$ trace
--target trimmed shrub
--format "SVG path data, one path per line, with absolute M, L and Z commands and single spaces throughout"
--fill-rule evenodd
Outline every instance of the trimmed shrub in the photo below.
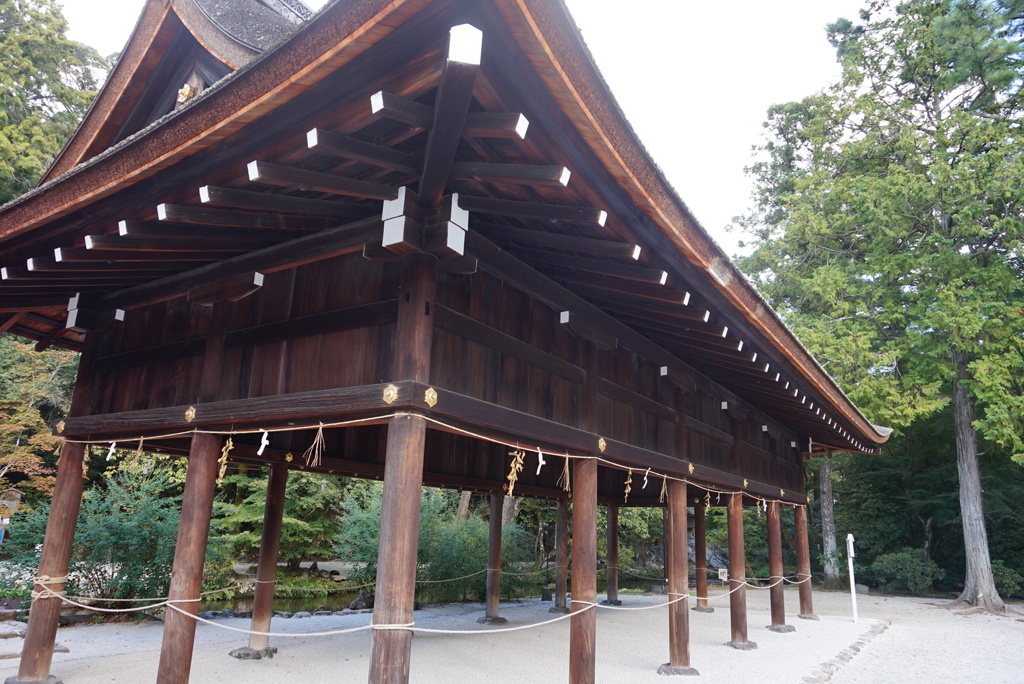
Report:
M 1006 597 L 1020 596 L 1024 595 L 1024 577 L 1014 569 L 1006 566 L 1002 560 L 992 560 L 992 569 L 996 588 L 1001 596 Z
M 934 561 L 925 557 L 921 549 L 905 548 L 899 551 L 878 556 L 871 567 L 872 573 L 880 588 L 887 591 L 899 591 L 918 594 L 931 590 L 933 582 L 942 578 L 944 573 Z

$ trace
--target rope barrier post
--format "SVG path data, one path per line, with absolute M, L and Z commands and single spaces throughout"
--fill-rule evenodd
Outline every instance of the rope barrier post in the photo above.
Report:
M 252 632 L 269 632 L 271 626 L 280 539 L 282 530 L 288 469 L 284 464 L 273 464 L 268 479 L 264 518 L 257 568 L 256 583 L 251 628 Z M 230 651 L 230 655 L 235 658 L 256 660 L 273 656 L 278 649 L 269 645 L 269 636 L 265 634 L 251 634 L 248 646 Z
M 786 624 L 785 617 L 784 592 L 784 567 L 782 553 L 780 506 L 777 501 L 768 502 L 767 519 L 768 549 L 769 560 L 771 623 L 767 628 L 774 632 L 784 633 L 796 631 L 794 626 Z
M 757 644 L 747 639 L 747 624 L 744 539 L 743 522 L 743 495 L 741 491 L 728 495 L 728 525 L 729 559 L 730 605 L 731 640 L 726 644 L 738 650 L 752 650 L 757 648 Z
M 488 563 L 486 581 L 486 605 L 485 616 L 476 621 L 481 624 L 506 624 L 507 620 L 499 615 L 501 564 L 502 516 L 504 496 L 499 491 L 490 494 L 488 550 Z
M 555 536 L 556 552 L 556 564 L 554 606 L 548 610 L 552 613 L 568 613 L 569 609 L 566 604 L 568 561 L 568 533 L 569 503 L 567 499 L 559 499 L 557 503 Z
M 582 609 L 596 604 L 596 588 L 597 480 L 597 459 L 580 459 L 574 462 L 573 514 L 572 583 L 572 613 L 570 632 L 570 681 L 574 684 L 594 684 L 596 676 L 596 611 Z
M 670 599 L 677 599 L 688 595 L 688 542 L 686 495 L 687 486 L 685 482 L 673 481 L 668 484 L 668 524 L 665 537 L 667 542 L 666 559 L 668 582 L 668 591 Z M 698 671 L 690 666 L 690 661 L 688 609 L 685 600 L 679 600 L 669 606 L 669 647 L 670 661 L 659 667 L 658 673 L 664 675 L 699 675 Z
M 797 580 L 799 585 L 800 618 L 815 620 L 820 619 L 814 614 L 812 594 L 810 559 L 808 532 L 807 506 L 794 506 L 797 565 Z
M 36 591 L 44 586 L 55 592 L 62 592 L 68 569 L 83 488 L 82 465 L 86 448 L 84 444 L 65 442 L 62 447 L 55 487 L 38 570 Z M 58 682 L 49 674 L 62 601 L 58 594 L 36 596 L 34 591 L 18 675 L 7 679 L 6 684 L 38 682 Z
M 618 505 L 610 505 L 606 507 L 607 513 L 607 556 L 606 581 L 607 599 L 601 602 L 602 605 L 620 606 L 621 602 L 618 598 L 618 581 L 619 577 L 618 566 Z
M 694 539 L 695 545 L 694 552 L 695 558 L 696 592 L 698 598 L 693 610 L 698 612 L 713 613 L 715 609 L 708 605 L 707 555 L 706 534 L 706 511 L 702 500 L 698 497 L 694 502 Z
M 198 611 L 198 604 L 195 600 L 200 596 L 203 572 L 221 444 L 221 440 L 217 435 L 197 433 L 193 435 L 188 462 L 179 527 L 169 590 L 169 602 L 182 605 L 166 612 L 157 683 L 162 684 L 188 684 L 191 665 L 196 625 L 193 617 Z

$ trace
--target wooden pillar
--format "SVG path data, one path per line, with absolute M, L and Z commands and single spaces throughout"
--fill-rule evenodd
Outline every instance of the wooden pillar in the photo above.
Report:
M 607 567 L 606 571 L 607 579 L 607 599 L 602 601 L 602 605 L 620 606 L 621 602 L 618 598 L 618 506 L 610 504 L 607 508 Z
M 731 640 L 726 644 L 740 650 L 751 650 L 756 648 L 756 644 L 747 639 L 747 629 L 744 534 L 743 529 L 743 494 L 739 492 L 729 495 L 728 506 L 729 575 L 730 583 L 730 608 Z
M 373 622 L 377 625 L 404 625 L 412 623 L 415 593 L 416 564 L 426 424 L 422 416 L 413 414 L 393 417 L 389 421 L 386 448 L 375 604 Z M 435 257 L 414 251 L 403 258 L 393 362 L 393 376 L 397 379 L 429 383 L 437 270 Z M 401 629 L 373 630 L 368 681 L 372 684 L 406 684 L 409 679 L 412 631 Z
M 572 560 L 572 613 L 570 632 L 570 681 L 574 684 L 594 684 L 596 675 L 595 647 L 596 643 L 596 590 L 597 478 L 597 461 L 593 459 L 579 459 L 573 463 L 573 514 L 572 527 L 573 537 Z
M 808 532 L 807 506 L 794 506 L 797 565 L 797 574 L 800 608 L 799 618 L 817 620 L 818 618 L 814 613 L 812 595 L 810 558 Z
M 767 628 L 775 632 L 790 632 L 795 631 L 795 627 L 786 624 L 785 617 L 784 592 L 784 571 L 782 553 L 780 506 L 778 502 L 769 502 L 767 513 L 768 552 L 769 558 L 770 592 L 771 624 Z
M 696 593 L 698 597 L 705 597 L 697 599 L 693 610 L 700 612 L 710 613 L 714 612 L 714 608 L 708 605 L 708 592 L 706 540 L 706 512 L 703 500 L 697 499 L 694 503 L 695 568 L 696 580 Z
M 686 482 L 673 481 L 668 484 L 667 501 L 668 521 L 666 539 L 666 565 L 668 581 L 668 595 L 670 600 L 675 600 L 688 595 L 688 547 Z M 698 671 L 690 666 L 689 629 L 687 599 L 669 605 L 669 662 L 659 667 L 658 673 L 664 675 L 699 675 Z
M 501 564 L 502 514 L 504 498 L 503 493 L 497 492 L 490 495 L 487 579 L 486 583 L 486 605 L 485 616 L 476 621 L 482 624 L 505 624 L 507 620 L 499 616 Z
M 211 434 L 198 433 L 193 435 L 188 461 L 179 527 L 169 591 L 169 600 L 182 602 L 176 604 L 186 615 L 170 608 L 166 611 L 160 660 L 157 678 L 158 684 L 187 684 L 190 672 L 196 623 L 192 617 L 198 612 L 198 599 L 200 593 L 221 444 L 221 437 Z
M 569 503 L 567 499 L 559 499 L 557 503 L 555 536 L 556 550 L 556 564 L 554 606 L 548 610 L 553 613 L 565 613 L 569 612 L 566 602 L 568 562 L 568 531 Z
M 254 632 L 270 632 L 272 619 L 279 547 L 286 496 L 288 469 L 282 464 L 271 465 L 268 481 L 264 517 L 257 569 L 251 628 Z M 269 647 L 269 637 L 265 635 L 251 634 L 248 647 L 234 650 L 229 654 L 240 659 L 259 659 L 270 656 L 277 652 L 277 647 Z
M 37 576 L 57 578 L 66 577 L 70 561 L 76 525 L 84 486 L 83 464 L 87 445 L 64 442 L 57 467 L 57 474 Z M 33 599 L 23 646 L 18 676 L 6 679 L 7 683 L 13 684 L 57 680 L 49 675 L 62 601 L 57 598 L 40 598 Z M 80 359 L 69 415 L 80 416 L 88 411 L 91 398 L 96 335 L 90 332 L 86 337 L 85 348 Z M 63 591 L 65 582 L 48 582 L 46 586 L 56 592 Z M 33 590 L 38 591 L 39 587 L 34 585 Z
M 47 524 L 37 577 L 65 578 L 67 574 L 77 519 L 83 492 L 83 460 L 86 446 L 78 443 L 66 442 L 62 446 L 54 492 Z M 32 600 L 18 676 L 7 680 L 10 684 L 19 683 L 43 682 L 48 680 L 62 600 L 57 597 L 39 597 Z M 45 585 L 57 593 L 64 589 L 64 582 L 47 581 Z
M 420 416 L 409 415 L 390 418 L 388 429 L 375 603 L 373 622 L 380 625 L 403 625 L 412 623 L 413 619 L 422 468 L 426 429 L 426 421 Z M 412 632 L 408 630 L 375 630 L 372 635 L 371 661 L 368 681 L 372 684 L 405 684 L 409 678 Z

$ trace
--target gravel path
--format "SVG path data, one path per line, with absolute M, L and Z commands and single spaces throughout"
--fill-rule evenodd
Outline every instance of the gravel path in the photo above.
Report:
M 713 614 L 690 612 L 692 665 L 702 674 L 698 681 L 753 684 L 832 682 L 839 684 L 894 682 L 901 683 L 951 681 L 997 683 L 1024 682 L 1024 613 L 1009 617 L 958 614 L 936 605 L 939 600 L 872 596 L 859 596 L 860 621 L 852 622 L 849 594 L 815 592 L 815 608 L 819 622 L 796 618 L 797 592 L 790 588 L 785 594 L 794 633 L 780 634 L 764 629 L 769 622 L 767 591 L 748 591 L 749 638 L 758 644 L 757 650 L 741 652 L 723 645 L 730 638 L 727 599 L 711 602 L 718 607 Z M 489 632 L 471 635 L 418 633 L 414 639 L 411 680 L 421 684 L 446 684 L 456 681 L 509 683 L 568 680 L 568 620 L 511 633 L 475 624 L 484 611 L 478 603 L 430 607 L 415 614 L 418 627 Z M 274 659 L 240 662 L 226 653 L 246 643 L 244 635 L 199 624 L 191 680 L 195 684 L 302 682 L 366 682 L 370 641 L 368 631 L 328 637 L 272 638 L 281 651 Z M 70 652 L 55 654 L 52 671 L 68 684 L 139 683 L 155 681 L 162 629 L 159 623 L 80 625 L 59 630 L 58 639 Z M 623 607 L 653 609 L 638 611 L 598 611 L 597 680 L 604 683 L 666 682 L 655 670 L 667 660 L 667 609 L 658 606 L 666 597 L 622 594 Z M 298 634 L 368 625 L 370 614 L 275 619 L 271 630 Z M 530 600 L 502 605 L 501 612 L 512 627 L 548 620 L 550 603 Z M 0 679 L 17 674 L 17 660 L 1 660 Z M 247 628 L 248 620 L 224 619 L 217 624 Z

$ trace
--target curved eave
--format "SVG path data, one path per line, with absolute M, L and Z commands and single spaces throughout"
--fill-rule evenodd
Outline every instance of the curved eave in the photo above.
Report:
M 678 250 L 689 266 L 699 269 L 725 300 L 754 328 L 761 338 L 793 367 L 868 443 L 881 444 L 888 440 L 889 432 L 870 423 L 810 354 L 719 247 L 700 226 L 650 157 L 630 126 L 598 70 L 565 6 L 548 0 L 494 0 L 518 43 L 557 101 L 563 112 L 575 125 L 596 155 L 652 223 Z

